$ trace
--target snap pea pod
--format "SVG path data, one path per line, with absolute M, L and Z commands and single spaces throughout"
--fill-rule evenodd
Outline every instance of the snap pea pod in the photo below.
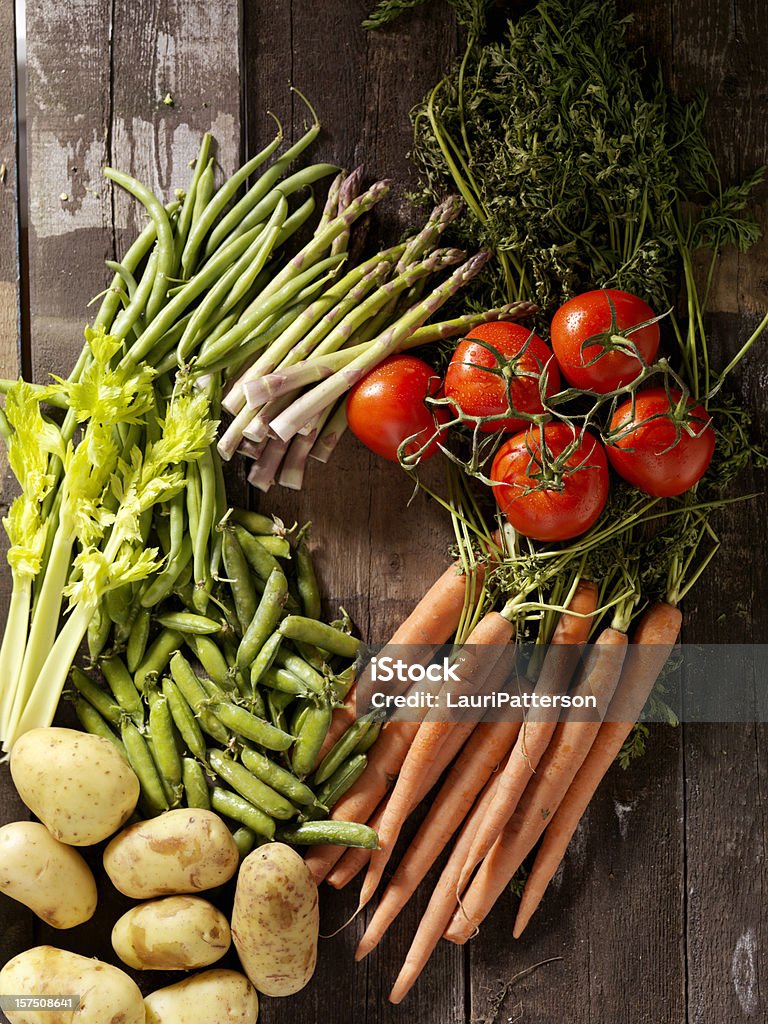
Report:
M 274 569 L 270 575 L 256 610 L 245 631 L 237 652 L 237 667 L 244 672 L 249 672 L 254 659 L 275 630 L 283 613 L 283 609 L 288 593 L 288 586 L 285 574 L 279 569 Z
M 333 676 L 331 680 L 331 687 L 335 700 L 340 703 L 345 699 L 355 682 L 357 677 L 357 669 L 354 664 L 349 666 L 341 672 Z
M 157 617 L 156 621 L 165 628 L 177 631 L 181 633 L 206 636 L 221 632 L 222 626 L 221 622 L 201 614 L 189 612 L 170 612 Z
M 105 721 L 114 726 L 119 726 L 123 718 L 123 711 L 110 694 L 108 693 L 77 667 L 73 667 L 71 675 L 74 685 L 83 698 L 95 709 Z
M 297 815 L 297 810 L 291 802 L 249 771 L 244 765 L 227 756 L 224 751 L 208 749 L 208 761 L 214 772 L 238 793 L 252 804 L 270 816 L 279 820 L 289 820 Z
M 280 633 L 276 632 L 269 638 L 258 653 L 251 665 L 250 672 L 250 680 L 252 689 L 255 689 L 265 672 L 272 666 L 283 639 Z
M 199 808 L 209 810 L 211 806 L 210 794 L 204 770 L 198 761 L 188 757 L 184 757 L 182 763 L 182 773 L 185 801 L 187 806 L 191 808 Z
M 167 666 L 174 652 L 178 651 L 183 644 L 183 635 L 176 631 L 164 629 L 155 639 L 146 654 L 134 677 L 134 681 L 137 689 L 143 691 L 144 683 L 148 676 L 152 675 L 156 677 L 160 676 Z
M 242 825 L 232 833 L 232 837 L 238 849 L 238 854 L 241 863 L 245 858 L 256 846 L 256 835 L 249 827 Z
M 151 625 L 151 612 L 146 608 L 140 608 L 133 623 L 126 648 L 126 662 L 129 672 L 134 673 L 145 656 Z
M 224 724 L 213 712 L 209 707 L 211 699 L 189 663 L 181 652 L 177 651 L 170 660 L 170 669 L 172 677 L 182 695 L 194 712 L 203 731 L 207 733 L 220 743 L 226 745 L 229 740 L 229 734 Z
M 289 749 L 294 742 L 294 737 L 242 708 L 230 703 L 211 704 L 211 708 L 221 723 L 233 732 L 262 746 L 272 750 L 283 751 Z
M 276 522 L 272 518 L 257 512 L 245 509 L 233 508 L 231 519 L 236 523 L 241 525 L 247 530 L 254 535 L 276 535 L 278 528 Z
M 291 548 L 287 539 L 271 534 L 264 535 L 254 535 L 254 539 L 271 554 L 275 557 L 286 560 L 291 557 Z
M 132 722 L 124 720 L 121 726 L 121 738 L 126 750 L 128 760 L 139 781 L 142 795 L 149 808 L 154 812 L 159 813 L 169 809 L 169 804 L 151 752 L 143 736 Z
M 315 795 L 309 787 L 298 779 L 290 772 L 275 763 L 260 752 L 244 746 L 241 753 L 242 762 L 250 772 L 273 789 L 287 797 L 291 802 L 300 806 L 312 805 L 315 800 Z
M 332 715 L 332 710 L 328 701 L 309 708 L 304 717 L 291 756 L 291 764 L 296 775 L 303 778 L 311 772 L 323 742 L 329 729 Z
M 312 644 L 331 653 L 350 658 L 356 657 L 361 644 L 360 640 L 330 625 L 299 615 L 289 615 L 281 623 L 279 629 L 288 638 Z
M 208 677 L 222 689 L 231 691 L 234 686 L 234 679 L 226 660 L 220 648 L 209 636 L 193 634 L 186 639 Z
M 307 688 L 318 695 L 324 695 L 326 691 L 326 679 L 302 658 L 281 646 L 278 651 L 275 660 L 277 664 L 286 669 L 303 682 Z
M 256 593 L 251 577 L 244 551 L 235 532 L 236 528 L 225 526 L 222 541 L 222 556 L 238 619 L 244 634 L 255 614 L 258 604 Z
M 255 575 L 265 583 L 275 569 L 282 571 L 275 557 L 266 550 L 247 529 L 235 523 L 232 529 L 248 564 Z
M 324 757 L 313 776 L 313 785 L 318 785 L 328 780 L 342 764 L 346 762 L 356 749 L 358 745 L 364 738 L 379 716 L 375 712 L 358 719 L 345 731 Z
M 192 709 L 172 679 L 165 677 L 162 682 L 162 692 L 167 701 L 173 720 L 187 748 L 201 761 L 205 761 L 207 754 L 207 745 L 198 721 Z
M 78 719 L 86 732 L 99 736 L 110 741 L 127 760 L 127 754 L 121 739 L 116 735 L 102 716 L 84 697 L 78 696 L 74 702 L 74 709 Z
M 326 675 L 328 667 L 327 655 L 314 645 L 297 640 L 293 640 L 292 643 L 298 653 L 304 660 L 309 665 L 317 672 L 323 676 Z M 295 609 L 298 610 L 298 602 Z
M 333 807 L 361 776 L 367 765 L 368 759 L 366 754 L 358 754 L 341 764 L 327 780 L 322 785 L 318 787 L 315 794 L 317 802 L 329 810 Z
M 219 787 L 214 786 L 210 792 L 211 807 L 218 813 L 233 820 L 241 823 L 249 828 L 255 833 L 268 839 L 273 839 L 275 834 L 275 824 L 274 820 L 239 795 Z
M 202 454 L 198 464 L 201 492 L 197 533 L 193 536 L 193 555 L 194 577 L 197 588 L 202 587 L 210 580 L 208 546 L 215 524 L 216 514 L 216 479 L 214 465 L 214 455 L 209 447 Z
M 274 726 L 284 732 L 288 732 L 286 709 L 294 700 L 293 695 L 276 690 L 269 690 L 266 695 L 266 700 L 269 716 L 271 721 Z
M 96 661 L 106 646 L 111 631 L 112 623 L 102 602 L 96 610 L 89 624 L 87 631 L 87 644 L 90 658 L 92 662 Z
M 305 537 L 302 530 L 295 553 L 297 584 L 302 611 L 305 616 L 311 619 L 320 619 L 321 613 L 321 601 L 318 583 L 312 560 Z
M 174 726 L 173 717 L 166 697 L 155 684 L 147 686 L 146 690 L 149 704 L 149 733 L 153 742 L 153 750 L 159 774 L 171 791 L 171 806 L 179 806 L 182 794 L 182 763 Z
M 350 822 L 328 820 L 324 821 L 309 821 L 294 825 L 284 826 L 277 832 L 277 839 L 291 845 L 305 845 L 328 844 L 369 849 L 374 850 L 378 848 L 378 837 L 376 832 L 367 825 Z
M 189 525 L 190 539 L 197 536 L 200 524 L 200 509 L 202 497 L 200 477 L 196 463 L 188 463 L 186 469 L 186 508 Z
M 367 753 L 372 747 L 378 738 L 385 721 L 381 718 L 372 724 L 360 741 L 354 749 L 355 754 Z
M 296 697 L 308 697 L 310 692 L 307 686 L 289 670 L 272 666 L 262 673 L 260 679 L 260 685 Z
M 141 598 L 141 605 L 146 608 L 154 607 L 169 594 L 189 558 L 183 559 L 183 551 L 186 529 L 185 499 L 182 491 L 171 499 L 168 504 L 169 514 L 169 546 L 168 559 L 163 569 L 144 591 Z M 191 541 L 187 541 L 191 554 Z
M 100 663 L 100 667 L 110 689 L 117 702 L 139 728 L 144 725 L 144 708 L 141 697 L 127 668 L 119 656 L 114 655 L 109 658 L 103 659 Z
M 104 603 L 109 617 L 114 625 L 119 626 L 123 625 L 129 620 L 133 607 L 133 588 L 129 585 L 123 585 L 107 592 Z

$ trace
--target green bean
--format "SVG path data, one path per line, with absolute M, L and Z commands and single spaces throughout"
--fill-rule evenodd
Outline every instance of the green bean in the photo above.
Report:
M 157 270 L 159 259 L 159 253 L 156 249 L 151 254 L 144 269 L 141 280 L 127 305 L 115 319 L 109 332 L 122 341 L 126 341 L 135 329 L 140 335 L 141 328 L 139 321 L 145 315 L 148 302 L 154 288 L 157 277 Z
M 187 702 L 195 713 L 203 731 L 213 737 L 216 741 L 225 745 L 229 742 L 229 735 L 223 723 L 209 708 L 210 699 L 206 690 L 181 651 L 177 651 L 170 660 L 170 670 L 174 681 Z
M 239 858 L 241 863 L 245 858 L 256 846 L 256 835 L 249 827 L 242 825 L 231 835 L 238 849 Z
M 312 215 L 315 211 L 316 203 L 311 190 L 306 200 L 287 218 L 280 231 L 275 244 L 275 249 L 281 248 L 302 226 Z
M 354 756 L 349 760 L 340 764 L 333 774 L 316 791 L 316 798 L 318 802 L 330 810 L 361 776 L 367 765 L 368 759 L 365 754 L 359 754 Z
M 249 623 L 238 648 L 237 665 L 241 671 L 248 672 L 255 658 L 275 630 L 281 618 L 288 591 L 286 575 L 279 569 L 274 569 L 266 582 L 265 588 L 255 612 Z
M 156 227 L 158 262 L 154 284 L 146 308 L 146 318 L 149 323 L 165 302 L 168 279 L 173 277 L 175 270 L 175 248 L 173 232 L 167 212 L 156 196 L 140 182 L 128 175 L 108 167 L 103 172 L 106 177 L 121 186 L 143 204 Z
M 74 702 L 74 709 L 78 719 L 83 727 L 87 732 L 110 741 L 127 760 L 127 754 L 124 745 L 119 737 L 114 733 L 105 720 L 93 706 L 82 697 L 78 696 Z
M 277 631 L 266 641 L 251 664 L 250 673 L 250 678 L 251 688 L 255 690 L 265 671 L 271 667 L 282 642 L 282 635 Z
M 268 690 L 266 700 L 268 711 L 272 724 L 281 731 L 288 732 L 286 709 L 294 700 L 293 695 L 276 690 Z
M 196 537 L 200 526 L 201 484 L 197 464 L 191 461 L 186 467 L 186 505 L 190 537 Z
M 277 668 L 273 666 L 269 668 L 261 674 L 260 685 L 297 697 L 309 697 L 311 692 L 301 680 L 288 670 L 283 668 Z
M 171 805 L 176 807 L 181 803 L 182 789 L 182 763 L 176 737 L 173 719 L 166 697 L 154 685 L 147 688 L 150 707 L 149 720 L 149 732 L 153 742 L 153 750 L 158 770 L 162 780 L 166 783 L 172 794 Z
M 214 160 L 210 157 L 201 175 L 194 201 L 192 217 L 192 226 L 199 221 L 206 207 L 215 193 L 214 166 Z
M 133 298 L 137 288 L 137 282 L 134 274 L 120 263 L 112 260 L 105 260 L 104 265 L 118 278 L 125 284 L 127 295 L 129 300 Z
M 212 704 L 212 708 L 220 721 L 235 733 L 260 745 L 269 749 L 280 751 L 286 750 L 294 743 L 294 737 L 250 713 L 243 708 L 229 703 Z
M 142 607 L 153 607 L 169 594 L 185 563 L 182 559 L 182 553 L 186 530 L 185 497 L 182 491 L 171 499 L 169 503 L 170 547 L 167 564 L 144 592 L 141 599 Z
M 202 635 L 211 635 L 222 632 L 222 623 L 209 617 L 189 612 L 170 612 L 157 617 L 157 622 L 165 628 L 175 630 L 183 634 Z
M 222 751 L 212 749 L 208 750 L 208 761 L 213 770 L 238 793 L 265 813 L 279 820 L 288 820 L 296 815 L 297 811 L 290 801 L 248 771 L 246 767 L 227 755 Z
M 247 529 L 237 523 L 231 528 L 239 544 L 247 562 L 254 574 L 265 584 L 274 569 L 282 571 L 278 562 L 256 539 Z
M 265 349 L 281 336 L 283 332 L 309 305 L 310 298 L 300 295 L 296 302 L 279 314 L 274 315 L 260 323 L 257 329 L 246 337 L 234 352 L 228 351 L 216 358 L 210 358 L 210 352 L 224 332 L 211 334 L 198 351 L 195 367 L 208 373 L 223 370 L 227 380 L 235 379 L 260 349 Z M 314 292 L 314 287 L 307 290 L 307 295 Z M 240 320 L 238 316 L 227 329 Z
M 297 735 L 291 758 L 291 765 L 296 775 L 300 777 L 305 777 L 312 771 L 318 755 L 329 729 L 332 715 L 331 706 L 326 702 L 309 708 L 302 721 L 300 730 Z
M 193 536 L 193 557 L 195 582 L 198 587 L 210 578 L 210 563 L 208 557 L 208 543 L 215 524 L 216 506 L 216 481 L 213 461 L 215 457 L 209 447 L 203 453 L 198 464 L 198 470 L 200 481 L 200 501 L 197 531 Z
M 106 722 L 114 726 L 119 726 L 123 718 L 123 711 L 107 692 L 77 667 L 72 668 L 72 681 L 78 691 Z
M 304 536 L 301 534 L 296 551 L 296 565 L 297 583 L 302 611 L 305 616 L 311 619 L 319 619 L 321 614 L 321 601 L 319 588 L 311 556 Z
M 185 276 L 189 276 L 195 265 L 197 255 L 207 235 L 220 215 L 224 211 L 236 194 L 238 189 L 262 163 L 266 161 L 282 142 L 282 129 L 267 147 L 236 171 L 224 184 L 210 201 L 191 231 L 183 252 L 181 261 Z
M 144 719 L 144 707 L 140 695 L 128 670 L 118 655 L 101 660 L 100 667 L 110 689 L 119 705 L 139 728 L 143 727 Z
M 167 701 L 173 720 L 187 748 L 201 761 L 205 761 L 207 750 L 206 743 L 197 719 L 192 709 L 174 682 L 167 677 L 162 680 L 162 692 Z
M 374 850 L 378 848 L 378 837 L 376 832 L 367 825 L 342 821 L 328 820 L 324 821 L 308 821 L 300 824 L 282 827 L 277 834 L 278 840 L 293 845 L 306 845 L 327 844 L 361 848 Z
M 182 763 L 182 773 L 184 793 L 186 805 L 191 808 L 199 808 L 209 810 L 211 806 L 210 794 L 204 770 L 198 761 L 188 757 L 184 757 Z
M 176 228 L 177 259 L 180 260 L 192 225 L 194 203 L 200 178 L 208 163 L 211 138 L 210 133 L 206 132 L 203 136 L 199 153 L 196 159 L 195 168 L 186 198 L 182 205 Z
M 258 602 L 245 555 L 234 528 L 227 526 L 224 529 L 222 553 L 225 570 L 234 602 L 238 620 L 244 634 L 256 612 Z
M 328 780 L 344 762 L 346 762 L 356 749 L 358 744 L 365 736 L 379 716 L 374 712 L 360 718 L 349 727 L 327 753 L 313 775 L 313 786 Z
M 274 820 L 240 796 L 227 790 L 214 786 L 210 794 L 212 808 L 218 813 L 233 820 L 245 825 L 258 835 L 273 839 L 275 832 L 275 824 Z
M 141 608 L 137 614 L 130 632 L 126 649 L 126 661 L 128 669 L 131 673 L 135 672 L 145 655 L 148 641 L 151 623 L 151 614 L 148 608 Z
M 313 791 L 291 773 L 274 762 L 258 751 L 245 747 L 241 753 L 241 758 L 246 768 L 254 775 L 273 789 L 282 794 L 294 803 L 302 806 L 311 805 L 315 799 Z
M 228 665 L 218 645 L 207 636 L 193 635 L 186 640 L 191 646 L 194 653 L 209 678 L 220 687 L 225 690 L 231 690 L 233 686 L 233 679 Z
M 172 654 L 180 649 L 183 644 L 183 635 L 176 631 L 164 629 L 155 639 L 148 650 L 134 677 L 135 686 L 139 691 L 143 691 L 144 683 L 148 676 L 153 675 L 157 677 L 162 673 L 170 661 Z
M 92 662 L 96 661 L 106 646 L 112 627 L 112 623 L 102 601 L 96 609 L 87 629 L 87 644 L 90 658 Z
M 292 653 L 284 647 L 280 647 L 275 659 L 276 663 L 289 671 L 298 678 L 312 691 L 318 695 L 324 695 L 326 691 L 326 680 L 302 658 Z
M 161 812 L 169 809 L 169 805 L 163 786 L 150 750 L 145 739 L 133 723 L 126 720 L 121 724 L 121 738 L 126 750 L 129 763 L 139 780 L 142 796 L 152 811 Z
M 350 658 L 356 657 L 361 644 L 360 640 L 329 625 L 300 615 L 288 615 L 280 625 L 280 631 L 288 638 L 313 644 L 331 653 Z

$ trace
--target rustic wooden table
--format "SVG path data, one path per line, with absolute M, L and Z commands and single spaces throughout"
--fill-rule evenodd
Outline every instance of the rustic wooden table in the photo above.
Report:
M 459 50 L 452 11 L 435 1 L 386 32 L 367 34 L 359 28 L 368 0 L 207 0 L 27 0 L 27 182 L 29 228 L 19 249 L 16 77 L 13 0 L 0 0 L 0 375 L 24 373 L 39 381 L 70 368 L 81 345 L 87 300 L 106 282 L 102 261 L 122 252 L 138 226 L 135 208 L 100 179 L 104 163 L 130 170 L 167 198 L 183 181 L 204 129 L 214 132 L 220 165 L 228 172 L 273 131 L 265 110 L 279 114 L 289 137 L 300 131 L 304 108 L 287 91 L 292 80 L 317 103 L 325 129 L 314 156 L 367 167 L 368 177 L 394 177 L 397 189 L 369 230 L 390 240 L 408 223 L 408 112 Z M 322 943 L 318 974 L 304 993 L 287 1001 L 265 1001 L 262 1019 L 270 1024 L 282 1021 L 463 1022 L 717 1024 L 768 1019 L 768 929 L 763 912 L 768 832 L 768 735 L 761 725 L 653 728 L 648 756 L 625 772 L 611 772 L 573 843 L 559 881 L 523 941 L 511 940 L 512 896 L 501 901 L 479 936 L 465 948 L 442 945 L 412 996 L 398 1009 L 385 998 L 427 898 L 422 891 L 374 956 L 355 966 L 352 955 L 363 921 Z M 407 509 L 410 487 L 396 469 L 375 459 L 347 436 L 329 468 L 314 465 L 303 493 L 271 493 L 265 506 L 288 520 L 312 520 L 326 594 L 349 609 L 364 635 L 383 638 L 445 563 L 449 524 L 420 497 Z M 768 66 L 764 53 L 768 8 L 761 0 L 677 0 L 668 4 L 621 0 L 637 17 L 632 36 L 647 45 L 650 59 L 662 58 L 669 86 L 683 94 L 703 86 L 712 97 L 712 136 L 727 175 L 746 173 L 768 158 Z M 685 602 L 687 640 L 745 642 L 768 640 L 768 601 L 765 597 L 767 497 L 730 510 L 720 523 L 723 546 L 703 584 Z M 727 257 L 718 273 L 712 329 L 721 356 L 736 349 L 768 301 L 764 243 L 746 257 Z M 0 963 L 26 946 L 49 940 L 91 955 L 106 953 L 108 930 L 122 904 L 108 887 L 96 921 L 67 933 L 51 933 L 5 898 L 0 898 Z M 757 352 L 739 381 L 746 401 L 759 416 L 767 409 L 765 355 Z M 323 901 L 323 931 L 334 931 L 351 913 L 355 895 L 327 893 Z M 23 815 L 4 766 L 0 767 L 0 823 Z M 560 958 L 507 986 L 517 973 L 552 956 Z M 765 490 L 765 479 L 753 478 L 743 487 Z M 234 471 L 231 487 L 240 492 L 243 481 Z M 4 503 L 13 493 L 5 479 Z

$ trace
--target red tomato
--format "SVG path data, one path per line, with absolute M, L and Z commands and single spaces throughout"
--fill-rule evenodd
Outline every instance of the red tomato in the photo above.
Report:
M 675 422 L 675 411 L 663 386 L 638 392 L 633 416 L 631 400 L 623 403 L 612 416 L 610 427 L 611 433 L 622 432 L 615 440 L 608 439 L 607 454 L 612 467 L 627 481 L 650 495 L 667 497 L 681 494 L 696 484 L 710 464 L 715 449 L 715 432 L 706 409 L 690 397 L 686 405 L 684 421 L 678 428 Z M 677 404 L 682 397 L 680 391 L 670 391 L 672 402 Z
M 606 289 L 587 292 L 570 300 L 557 310 L 550 325 L 552 346 L 563 374 L 572 385 L 583 390 L 605 394 L 629 383 L 637 377 L 643 367 L 637 357 L 618 350 L 603 349 L 602 344 L 611 345 L 611 338 L 635 345 L 645 363 L 652 363 L 658 350 L 660 334 L 658 324 L 651 324 L 638 330 L 632 328 L 653 318 L 655 314 L 643 300 L 627 292 Z M 581 347 L 590 339 L 597 343 Z M 614 305 L 613 320 L 610 302 Z
M 539 389 L 539 378 L 546 365 L 548 375 L 546 394 L 551 395 L 560 391 L 560 375 L 552 352 L 542 339 L 520 324 L 501 321 L 481 325 L 475 328 L 458 345 L 451 359 L 445 378 L 444 388 L 446 396 L 467 416 L 476 417 L 502 414 L 509 409 L 506 381 L 498 375 L 481 368 L 487 367 L 497 370 L 502 367 L 494 353 L 474 339 L 490 344 L 506 359 L 511 375 L 510 391 L 513 407 L 523 412 L 538 413 L 542 411 Z M 481 424 L 480 430 L 487 433 L 520 430 L 528 421 L 511 416 L 505 419 Z
M 418 358 L 407 355 L 396 355 L 386 359 L 357 383 L 351 390 L 347 398 L 346 409 L 350 430 L 365 446 L 382 457 L 391 461 L 398 461 L 397 452 L 400 445 L 406 438 L 418 434 L 418 438 L 408 445 L 407 454 L 415 453 L 436 431 L 435 421 L 443 424 L 448 418 L 448 412 L 442 408 L 429 409 L 425 404 L 425 397 L 437 395 L 439 388 L 439 380 L 430 366 Z M 429 457 L 439 450 L 435 439 L 421 458 Z
M 532 490 L 540 483 L 540 434 L 538 428 L 530 428 L 511 437 L 497 452 L 491 471 L 491 479 L 500 483 L 493 489 L 497 503 L 509 522 L 523 535 L 541 541 L 559 541 L 578 536 L 594 524 L 603 510 L 608 494 L 608 467 L 605 452 L 599 441 L 590 432 L 583 435 L 572 453 L 565 461 L 559 486 Z M 574 433 L 568 425 L 554 421 L 544 427 L 545 445 L 550 458 L 557 458 L 574 440 Z

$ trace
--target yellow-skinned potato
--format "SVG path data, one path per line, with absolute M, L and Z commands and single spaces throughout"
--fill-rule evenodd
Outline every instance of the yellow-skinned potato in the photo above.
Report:
M 139 782 L 134 772 L 112 743 L 103 738 L 74 730 L 50 727 L 31 730 L 20 737 L 12 747 L 10 763 L 11 775 L 22 800 L 58 840 L 69 845 L 82 846 L 95 844 L 110 836 L 122 826 L 134 810 L 139 796 Z
M 164 813 L 155 818 L 132 825 L 113 839 L 104 851 L 104 867 L 115 887 L 130 898 L 149 899 L 164 895 L 194 893 L 213 888 L 227 881 L 237 870 L 239 857 L 237 847 L 226 825 L 214 812 L 192 808 L 179 808 Z
M 231 970 L 215 969 L 207 971 L 151 993 L 145 1000 L 146 1024 L 232 1024 L 255 1024 L 258 1016 L 258 995 L 244 974 Z
M 189 970 L 207 966 L 221 958 L 228 950 L 231 940 L 229 924 L 225 916 L 211 904 L 200 897 L 179 895 L 144 903 L 129 910 L 116 923 L 112 932 L 112 945 L 119 958 L 130 967 L 146 970 Z
M 145 1024 L 145 1011 L 141 992 L 131 978 L 117 967 L 50 946 L 39 946 L 22 953 L 9 961 L 0 972 L 0 995 L 53 996 L 80 996 L 80 1009 L 27 1009 L 5 1011 L 11 1024 L 123 1024 Z
M 246 974 L 259 992 L 271 996 L 287 996 L 299 991 L 308 983 L 315 969 L 319 927 L 317 887 L 303 859 L 289 846 L 279 843 L 270 843 L 260 847 L 247 856 L 240 867 L 231 922 L 233 940 Z
M 85 861 L 77 851 L 55 839 L 43 824 L 21 821 L 7 824 L 0 829 L 0 891 L 25 905 L 39 917 L 53 927 L 61 929 L 70 928 L 89 920 L 93 914 L 97 903 L 97 890 L 93 875 Z

